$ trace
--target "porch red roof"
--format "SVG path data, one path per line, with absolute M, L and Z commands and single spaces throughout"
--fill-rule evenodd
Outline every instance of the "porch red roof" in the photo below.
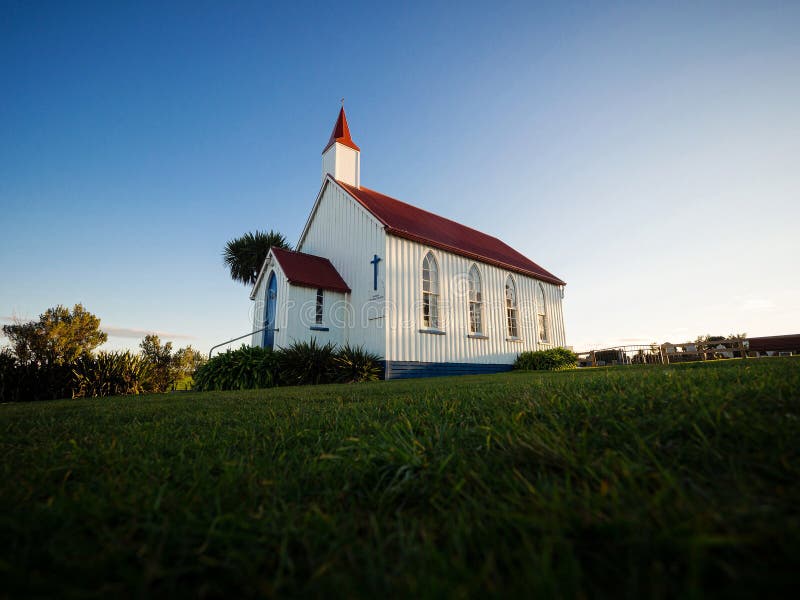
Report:
M 408 239 L 533 277 L 537 279 L 558 285 L 565 285 L 565 282 L 498 239 L 466 226 L 364 187 L 357 188 L 337 180 L 338 184 L 344 189 L 382 223 L 390 234 Z
M 351 291 L 349 287 L 329 260 L 319 256 L 272 247 L 271 251 L 290 283 L 301 286 L 347 293 Z

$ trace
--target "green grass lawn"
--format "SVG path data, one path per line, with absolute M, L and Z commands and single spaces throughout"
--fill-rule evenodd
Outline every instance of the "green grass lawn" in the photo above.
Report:
M 528 373 L 235 392 L 60 401 L 0 406 L 2 473 L 0 489 L 0 595 L 169 595 L 456 596 L 479 595 L 668 597 L 776 594 L 795 587 L 800 556 L 800 361 L 794 357 L 663 366 L 626 367 L 555 373 Z

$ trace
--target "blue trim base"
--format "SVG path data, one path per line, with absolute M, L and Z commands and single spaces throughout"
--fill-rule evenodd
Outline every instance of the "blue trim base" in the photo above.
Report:
M 419 362 L 407 361 L 385 361 L 384 373 L 385 379 L 401 379 L 431 377 L 476 374 L 489 374 L 509 371 L 513 368 L 511 364 L 450 363 Z

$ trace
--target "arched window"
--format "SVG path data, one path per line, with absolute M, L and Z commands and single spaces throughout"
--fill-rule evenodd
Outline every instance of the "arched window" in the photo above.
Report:
M 276 317 L 277 287 L 277 280 L 274 270 L 270 275 L 268 280 L 265 299 L 264 330 L 262 341 L 263 347 L 272 349 L 274 344 Z
M 423 261 L 422 271 L 423 287 L 423 293 L 422 297 L 423 305 L 423 326 L 426 328 L 439 329 L 439 279 L 438 266 L 435 258 L 431 252 L 428 252 Z
M 548 330 L 547 315 L 547 310 L 543 285 L 539 282 L 536 287 L 536 304 L 537 314 L 538 334 L 539 342 L 547 343 L 549 334 Z
M 473 265 L 469 272 L 469 321 L 471 334 L 483 334 L 482 321 L 482 285 L 480 273 L 476 265 Z
M 507 315 L 507 333 L 509 338 L 518 338 L 518 307 L 516 287 L 514 281 L 510 275 L 507 278 L 505 286 L 506 309 Z

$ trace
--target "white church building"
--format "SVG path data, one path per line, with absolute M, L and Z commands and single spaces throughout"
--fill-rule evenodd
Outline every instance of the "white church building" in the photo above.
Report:
M 322 184 L 295 251 L 273 248 L 263 264 L 250 296 L 255 303 L 252 344 L 276 349 L 313 338 L 319 343 L 360 346 L 384 358 L 386 379 L 452 374 L 484 373 L 508 370 L 520 352 L 565 346 L 562 302 L 565 282 L 498 239 L 361 185 L 360 148 L 353 142 L 343 107 L 322 155 Z

